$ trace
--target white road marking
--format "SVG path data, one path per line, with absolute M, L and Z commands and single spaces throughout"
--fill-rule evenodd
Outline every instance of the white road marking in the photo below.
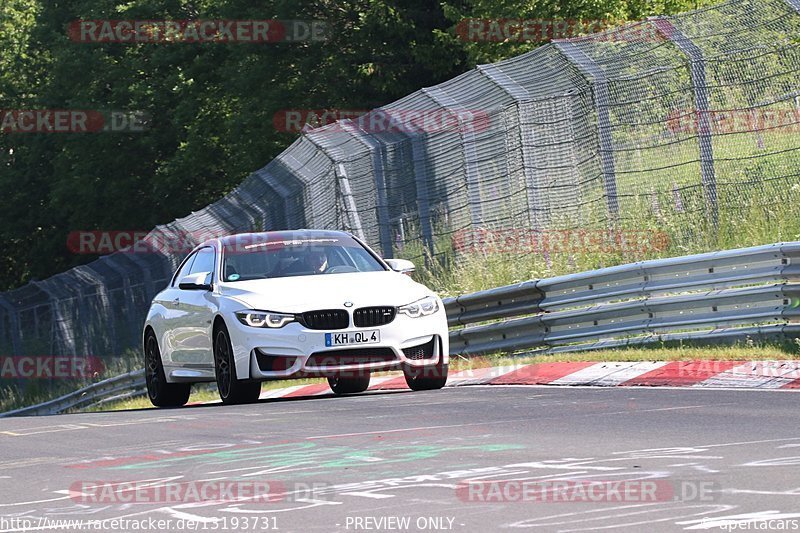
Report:
M 306 437 L 305 440 L 310 440 L 356 436 L 404 432 L 425 430 L 434 429 L 441 429 L 463 427 L 480 426 L 498 424 L 508 424 L 521 419 L 515 419 L 513 420 L 506 420 L 461 424 L 448 425 L 428 426 L 408 428 L 394 429 L 375 431 L 337 434 L 314 436 Z
M 633 362 L 622 362 L 618 363 L 597 363 L 557 379 L 550 382 L 550 385 L 573 385 L 588 384 L 606 386 L 614 386 L 666 365 L 666 362 L 647 362 L 643 363 Z
M 375 499 L 381 499 L 394 498 L 394 495 L 373 493 L 374 492 L 343 492 L 342 495 L 345 495 L 361 497 Z

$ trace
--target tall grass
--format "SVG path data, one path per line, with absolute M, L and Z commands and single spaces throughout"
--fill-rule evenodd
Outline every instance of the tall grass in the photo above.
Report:
M 416 279 L 445 296 L 452 296 L 535 279 L 545 278 L 646 260 L 800 240 L 800 215 L 796 212 L 800 201 L 800 182 L 757 190 L 734 199 L 735 188 L 719 187 L 720 199 L 718 225 L 712 224 L 701 200 L 686 194 L 681 202 L 676 203 L 671 193 L 633 198 L 626 201 L 624 216 L 612 223 L 576 228 L 563 223 L 543 231 L 545 235 L 556 236 L 571 235 L 570 244 L 564 245 L 557 237 L 544 244 L 540 233 L 538 242 L 532 246 L 526 238 L 531 232 L 514 228 L 488 230 L 490 235 L 500 236 L 496 241 L 459 249 L 457 232 L 441 232 L 435 239 L 433 254 L 419 239 L 406 242 L 403 247 L 395 250 L 396 256 L 413 260 L 417 266 Z M 523 235 L 519 242 L 503 243 L 503 236 Z M 577 236 L 582 232 L 586 233 L 582 239 Z M 693 202 L 701 205 L 692 207 Z

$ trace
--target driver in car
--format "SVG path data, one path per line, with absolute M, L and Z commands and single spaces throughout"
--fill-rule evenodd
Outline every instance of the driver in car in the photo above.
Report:
M 323 273 L 327 269 L 328 265 L 328 260 L 327 255 L 324 251 L 320 250 L 311 250 L 307 255 L 306 259 L 307 263 L 311 269 L 315 273 Z

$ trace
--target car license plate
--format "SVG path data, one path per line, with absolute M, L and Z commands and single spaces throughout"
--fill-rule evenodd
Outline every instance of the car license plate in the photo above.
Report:
M 335 333 L 325 333 L 325 347 L 351 345 L 374 344 L 380 342 L 380 334 L 379 330 L 367 330 L 365 331 Z

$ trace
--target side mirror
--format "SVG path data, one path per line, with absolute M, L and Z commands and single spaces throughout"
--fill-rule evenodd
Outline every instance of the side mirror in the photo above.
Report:
M 415 271 L 415 265 L 411 261 L 403 259 L 385 259 L 385 261 L 393 271 L 394 271 L 409 275 Z
M 212 290 L 212 285 L 210 284 L 211 272 L 199 272 L 201 273 L 190 274 L 181 279 L 179 283 L 179 288 L 183 290 L 204 290 L 208 291 Z

